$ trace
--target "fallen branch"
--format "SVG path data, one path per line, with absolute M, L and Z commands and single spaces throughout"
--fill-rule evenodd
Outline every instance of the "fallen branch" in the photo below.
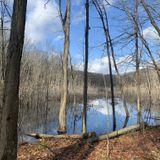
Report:
M 91 142 L 94 142 L 102 140 L 114 138 L 119 136 L 122 135 L 126 134 L 130 132 L 140 130 L 141 126 L 142 125 L 134 125 L 132 126 L 118 130 L 119 131 L 115 131 L 111 133 L 98 136 L 97 137 L 91 138 Z
M 80 135 L 54 135 L 40 134 L 36 133 L 30 134 L 28 133 L 24 135 L 31 137 L 32 137 L 36 139 L 51 138 L 66 139 L 78 139 L 83 137 Z

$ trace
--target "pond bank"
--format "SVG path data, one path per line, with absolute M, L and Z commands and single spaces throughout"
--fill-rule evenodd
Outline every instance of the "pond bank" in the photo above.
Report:
M 109 141 L 105 140 L 92 144 L 84 140 L 80 139 L 71 138 L 71 139 L 57 139 L 50 138 L 44 139 L 34 144 L 28 144 L 26 143 L 19 145 L 18 160 L 74 160 L 81 160 L 85 159 L 90 160 L 103 160 L 110 159 L 114 160 L 121 159 L 129 160 L 134 159 L 152 159 L 159 160 L 160 154 L 160 127 L 150 127 L 143 131 L 139 131 L 127 134 L 117 138 L 110 140 Z

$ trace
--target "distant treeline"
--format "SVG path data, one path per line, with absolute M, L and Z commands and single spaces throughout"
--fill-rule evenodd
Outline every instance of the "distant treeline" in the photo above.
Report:
M 57 54 L 48 54 L 44 52 L 35 51 L 33 52 L 24 52 L 22 59 L 21 67 L 20 88 L 20 92 L 21 98 L 29 98 L 32 94 L 32 98 L 41 99 L 42 97 L 46 97 L 46 93 L 49 99 L 58 98 L 56 99 L 60 100 L 62 80 L 63 80 L 62 75 L 63 75 L 62 68 L 62 63 L 61 56 Z M 88 93 L 92 95 L 96 94 L 100 96 L 105 95 L 105 91 L 106 93 L 105 87 L 107 87 L 109 92 L 110 83 L 110 79 L 109 75 L 105 75 L 97 73 L 88 73 L 88 89 L 89 87 Z M 73 70 L 69 66 L 69 92 L 72 96 L 74 94 L 82 97 L 83 91 L 83 71 Z M 141 85 L 144 85 L 148 83 L 148 81 L 155 85 L 158 79 L 155 70 L 146 68 L 141 70 L 140 75 L 141 73 Z M 135 72 L 132 72 L 121 75 L 121 78 L 125 81 L 125 86 L 135 86 L 136 84 L 135 76 Z M 116 89 L 116 93 L 118 90 L 120 85 L 120 81 L 117 75 L 113 76 L 114 81 L 114 85 Z M 2 94 L 2 86 L 3 84 L 2 81 L 0 86 Z

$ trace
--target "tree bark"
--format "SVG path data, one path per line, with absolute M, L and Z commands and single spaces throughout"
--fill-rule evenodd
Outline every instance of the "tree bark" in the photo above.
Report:
M 140 125 L 134 125 L 132 126 L 118 130 L 119 131 L 115 131 L 111 133 L 102 135 L 92 138 L 91 139 L 92 142 L 101 141 L 101 140 L 110 139 L 117 137 L 121 135 L 123 135 L 133 131 L 136 131 L 140 129 Z
M 136 65 L 136 78 L 137 94 L 137 102 L 138 118 L 138 123 L 142 122 L 141 121 L 141 111 L 142 113 L 141 109 L 142 111 L 141 103 L 141 99 L 140 86 L 141 82 L 139 81 L 141 81 L 140 74 L 140 54 L 139 47 L 138 43 L 139 45 L 138 36 L 138 26 L 135 24 L 138 24 L 138 7 L 139 3 L 138 0 L 135 0 L 135 4 L 134 17 L 135 20 L 133 20 L 137 23 L 134 23 L 135 40 L 135 49 Z
M 89 41 L 89 0 L 86 0 L 86 22 L 85 37 L 85 59 L 84 74 L 84 81 L 83 96 L 83 106 L 82 121 L 82 131 L 84 134 L 87 133 L 87 102 L 88 96 L 87 98 L 88 86 L 88 53 L 89 49 L 88 51 Z
M 5 11 L 4 10 L 3 1 L 0 2 L 1 4 L 1 59 L 2 57 L 1 62 L 1 77 L 4 82 L 5 74 L 5 49 L 4 34 L 4 15 Z
M 78 139 L 83 137 L 80 135 L 52 135 L 42 134 L 38 134 L 32 133 L 34 134 L 24 134 L 30 137 L 32 137 L 36 139 L 49 138 L 55 138 L 58 139 L 56 138 L 61 139 Z
M 19 83 L 20 69 L 20 65 L 23 47 L 24 41 L 25 20 L 26 16 L 26 12 L 27 0 L 14 0 L 13 11 L 11 27 L 11 31 L 8 49 L 7 52 L 7 62 L 5 78 L 4 92 L 3 101 L 2 122 L 1 124 L 0 149 L 0 160 L 16 160 L 17 158 L 17 143 L 18 137 L 17 132 L 18 114 L 18 110 L 19 106 L 18 105 Z
M 64 45 L 63 62 L 63 82 L 61 95 L 61 99 L 59 115 L 59 128 L 58 132 L 59 134 L 63 134 L 66 133 L 66 110 L 68 98 L 68 57 L 69 53 L 70 39 L 70 11 L 71 7 L 70 0 L 67 0 L 66 13 L 64 18 L 63 19 L 61 11 L 60 9 L 60 14 L 62 22 L 62 26 L 64 31 L 65 36 Z
M 0 43 L 1 47 L 1 51 L 0 49 L 1 57 L 1 78 L 3 87 L 4 87 L 4 83 L 5 71 L 5 51 L 4 36 L 4 10 L 3 1 L 0 2 L 1 8 L 1 16 L 0 20 L 1 24 L 0 32 L 1 36 L 1 45 Z M 2 112 L 2 102 L 1 100 L 0 107 L 0 122 L 1 124 Z M 1 129 L 0 127 L 0 131 L 1 133 Z

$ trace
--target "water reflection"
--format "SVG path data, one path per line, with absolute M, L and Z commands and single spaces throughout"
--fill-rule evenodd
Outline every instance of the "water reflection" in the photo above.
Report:
M 87 112 L 87 128 L 88 132 L 90 132 L 95 131 L 98 135 L 101 134 L 108 133 L 113 131 L 113 122 L 112 111 L 111 100 L 100 99 L 96 99 L 96 100 L 89 101 L 89 106 Z M 48 134 L 57 134 L 58 124 L 58 116 L 57 107 L 54 107 L 48 114 L 46 120 L 46 116 L 41 116 L 41 119 L 38 124 L 33 121 L 25 121 L 22 126 L 22 128 L 25 133 L 28 132 L 34 132 Z M 120 99 L 116 99 L 115 112 L 116 110 L 116 130 L 130 126 L 137 123 L 137 112 L 136 107 L 134 104 L 130 104 L 126 103 L 130 116 L 126 116 L 125 109 L 123 105 L 124 104 L 122 100 Z M 67 119 L 67 133 L 70 134 L 80 134 L 82 130 L 82 119 L 81 115 L 82 109 L 82 105 L 80 104 L 76 106 L 78 107 L 69 106 L 68 108 Z M 144 109 L 143 110 L 142 118 L 144 122 L 146 122 L 151 125 L 156 125 L 160 124 L 160 119 L 154 119 L 150 117 L 156 117 L 160 116 L 160 112 L 154 112 L 150 110 L 149 111 Z

